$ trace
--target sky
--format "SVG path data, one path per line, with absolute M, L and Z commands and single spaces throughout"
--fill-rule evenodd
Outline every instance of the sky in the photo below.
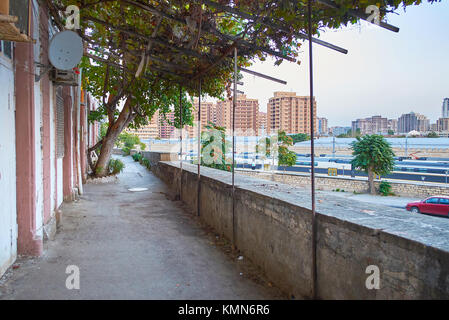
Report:
M 412 111 L 426 115 L 434 123 L 441 115 L 442 99 L 449 96 L 449 1 L 444 0 L 440 3 L 428 4 L 398 10 L 399 15 L 389 15 L 387 19 L 389 23 L 400 28 L 399 34 L 363 22 L 357 25 L 333 31 L 327 31 L 321 34 L 321 39 L 349 50 L 347 55 L 314 44 L 314 89 L 317 102 L 317 116 L 329 118 L 328 126 L 350 126 L 352 120 L 377 115 L 396 119 L 402 114 Z M 274 66 L 274 59 L 268 59 L 264 62 L 257 61 L 250 69 L 287 81 L 287 86 L 249 75 L 244 74 L 244 85 L 238 87 L 250 98 L 259 98 L 260 110 L 266 111 L 268 99 L 272 96 L 274 91 L 291 91 L 301 95 L 309 95 L 309 81 L 308 42 L 302 44 L 300 56 L 301 66 L 285 61 L 279 66 Z

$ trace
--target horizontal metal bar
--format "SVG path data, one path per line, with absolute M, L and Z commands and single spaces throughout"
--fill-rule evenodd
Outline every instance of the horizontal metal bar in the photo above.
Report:
M 266 75 L 253 71 L 244 68 L 240 68 L 241 71 L 244 72 L 251 74 L 255 76 L 257 76 L 268 80 L 280 83 L 286 85 L 287 83 L 286 81 L 282 80 Z
M 367 20 L 370 15 L 363 13 L 363 12 L 352 9 L 348 9 L 347 13 L 352 16 L 366 21 L 376 25 L 378 25 L 372 21 Z M 330 0 L 316 0 L 317 2 L 327 6 L 334 9 L 340 9 L 340 6 L 334 2 Z M 384 22 L 380 21 L 379 26 L 385 29 L 395 32 L 399 32 L 400 29 L 398 27 L 388 24 Z
M 236 91 L 237 94 L 244 95 L 245 93 L 243 91 L 237 90 Z

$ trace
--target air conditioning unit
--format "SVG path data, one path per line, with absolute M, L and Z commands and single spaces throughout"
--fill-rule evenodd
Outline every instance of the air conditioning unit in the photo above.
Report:
M 55 83 L 54 84 L 58 85 L 71 86 L 78 86 L 78 76 L 74 70 L 70 70 L 66 71 L 57 69 L 56 68 L 52 68 L 50 72 L 50 80 Z

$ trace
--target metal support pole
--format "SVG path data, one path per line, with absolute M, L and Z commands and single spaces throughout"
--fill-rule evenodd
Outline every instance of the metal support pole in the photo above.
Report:
M 317 237 L 316 214 L 315 205 L 315 173 L 314 160 L 315 156 L 314 139 L 314 103 L 313 80 L 313 53 L 312 30 L 312 0 L 308 0 L 308 26 L 309 48 L 309 68 L 310 90 L 310 122 L 311 134 L 310 132 L 311 140 L 311 191 L 312 213 L 312 298 L 315 299 L 317 298 L 317 259 L 316 255 Z
M 408 155 L 408 134 L 406 134 L 405 143 L 405 156 L 407 159 Z
M 250 70 L 245 68 L 244 68 L 239 69 L 243 72 L 259 77 L 285 85 L 288 83 L 286 81 L 275 78 L 261 73 Z
M 237 66 L 237 47 L 234 50 L 234 82 L 233 103 L 232 110 L 233 108 L 232 117 L 232 138 L 233 142 L 232 165 L 232 209 L 233 215 L 232 213 L 233 231 L 233 245 L 235 246 L 236 242 L 235 231 L 235 178 L 235 154 L 236 150 L 235 127 L 235 115 L 237 99 L 237 71 L 238 73 Z
M 180 84 L 179 88 L 179 92 L 180 96 L 179 99 L 179 103 L 180 117 L 179 115 L 180 123 L 180 192 L 179 190 L 180 197 L 181 202 L 182 200 L 182 183 L 183 165 L 182 161 L 183 145 L 183 117 L 182 98 L 182 87 Z
M 198 118 L 198 126 L 197 131 L 198 129 L 198 142 L 197 159 L 198 163 L 197 168 L 198 168 L 197 181 L 197 216 L 200 216 L 200 203 L 201 181 L 200 171 L 201 161 L 201 126 L 202 128 L 201 121 L 201 106 L 202 84 L 202 80 L 200 77 L 199 84 L 199 97 Z
M 333 133 L 333 150 L 332 148 L 333 159 L 335 159 L 335 136 Z

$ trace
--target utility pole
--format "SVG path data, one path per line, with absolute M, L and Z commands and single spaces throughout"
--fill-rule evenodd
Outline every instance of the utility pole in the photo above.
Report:
M 333 158 L 335 158 L 335 136 L 333 132 L 333 149 L 332 150 Z
M 405 147 L 405 156 L 407 159 L 408 155 L 408 134 L 406 134 Z

